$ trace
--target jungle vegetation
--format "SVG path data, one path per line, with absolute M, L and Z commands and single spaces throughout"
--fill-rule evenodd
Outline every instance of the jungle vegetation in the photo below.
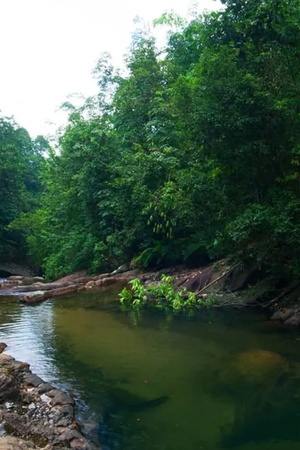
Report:
M 200 264 L 230 255 L 246 262 L 253 261 L 272 272 L 280 272 L 291 278 L 300 272 L 300 6 L 299 0 L 223 0 L 224 9 L 196 17 L 188 22 L 171 14 L 164 14 L 155 25 L 170 27 L 166 48 L 158 48 L 153 36 L 144 30 L 137 30 L 126 58 L 126 69 L 122 72 L 113 67 L 108 54 L 102 55 L 94 71 L 99 88 L 98 96 L 87 100 L 82 107 L 64 104 L 69 113 L 68 125 L 58 135 L 58 150 L 47 149 L 47 157 L 25 131 L 3 118 L 0 125 L 1 183 L 0 249 L 2 257 L 9 250 L 15 259 L 21 258 L 26 248 L 28 258 L 43 269 L 47 277 L 53 278 L 80 269 L 87 269 L 92 273 L 110 269 L 130 260 L 138 267 L 163 266 L 181 263 Z

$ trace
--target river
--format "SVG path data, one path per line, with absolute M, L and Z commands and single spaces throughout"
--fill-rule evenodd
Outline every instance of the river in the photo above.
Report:
M 130 313 L 121 311 L 115 290 L 111 290 L 83 293 L 30 307 L 19 304 L 16 297 L 0 297 L 0 339 L 8 344 L 7 352 L 18 359 L 30 363 L 33 372 L 71 393 L 77 401 L 77 415 L 91 439 L 99 440 L 106 450 L 219 450 L 225 448 L 240 450 L 294 450 L 300 446 L 300 332 L 284 328 L 267 320 L 266 316 L 254 311 L 207 311 L 192 317 L 168 315 L 160 312 Z

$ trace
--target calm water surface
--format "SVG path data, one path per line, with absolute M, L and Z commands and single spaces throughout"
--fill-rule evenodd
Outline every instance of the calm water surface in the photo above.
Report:
M 298 450 L 300 443 L 300 334 L 269 322 L 262 314 L 246 311 L 209 311 L 196 317 L 168 316 L 162 313 L 144 313 L 140 316 L 120 311 L 115 290 L 101 292 L 85 293 L 31 307 L 20 305 L 16 298 L 0 297 L 0 339 L 8 344 L 7 352 L 20 360 L 29 362 L 32 370 L 46 380 L 69 391 L 77 399 L 79 420 L 84 424 L 89 437 L 95 440 L 99 439 L 105 448 L 112 450 L 215 450 L 226 448 L 241 450 Z

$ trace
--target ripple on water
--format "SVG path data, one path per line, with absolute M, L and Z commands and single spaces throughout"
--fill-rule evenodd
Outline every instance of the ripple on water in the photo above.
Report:
M 0 305 L 1 309 L 0 334 L 2 338 L 8 346 L 7 352 L 20 361 L 24 361 L 29 362 L 32 370 L 37 373 L 46 380 L 51 382 L 58 381 L 56 367 L 53 361 L 53 349 L 52 340 L 54 331 L 52 321 L 52 304 L 49 302 L 32 308 L 19 304 L 16 298 L 9 297 L 1 298 Z

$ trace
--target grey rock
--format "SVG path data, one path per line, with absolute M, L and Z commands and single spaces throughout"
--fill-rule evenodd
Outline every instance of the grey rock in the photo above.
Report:
M 112 276 L 113 275 L 121 273 L 127 272 L 130 268 L 129 264 L 124 264 L 120 266 L 117 269 L 112 272 Z
M 18 391 L 15 383 L 13 378 L 10 377 L 3 373 L 0 373 L 0 402 L 6 401 L 12 399 L 13 399 L 18 395 Z
M 284 310 L 279 310 L 274 312 L 270 319 L 273 320 L 279 320 L 284 321 L 288 320 L 291 316 L 295 314 L 295 311 L 291 309 L 282 309 Z
M 69 426 L 73 422 L 71 418 L 72 417 L 66 417 L 62 419 L 57 422 L 56 421 L 56 426 L 65 427 Z
M 23 380 L 25 384 L 25 385 L 30 386 L 37 387 L 43 383 L 43 381 L 40 377 L 35 374 L 30 373 L 26 373 L 24 376 Z
M 55 389 L 55 388 L 47 392 L 47 395 L 52 398 L 59 394 L 61 391 L 59 389 Z
M 44 394 L 54 389 L 52 385 L 49 383 L 43 383 L 39 385 L 37 389 L 37 393 L 40 394 Z
M 284 324 L 291 326 L 299 326 L 300 324 L 300 313 L 295 313 L 288 319 L 284 321 Z
M 66 429 L 61 435 L 58 439 L 60 441 L 71 441 L 74 439 L 82 439 L 82 435 L 81 434 L 78 430 L 74 429 Z
M 52 406 L 63 405 L 69 404 L 72 405 L 74 404 L 74 400 L 71 397 L 61 391 L 53 397 L 50 401 L 50 405 Z

